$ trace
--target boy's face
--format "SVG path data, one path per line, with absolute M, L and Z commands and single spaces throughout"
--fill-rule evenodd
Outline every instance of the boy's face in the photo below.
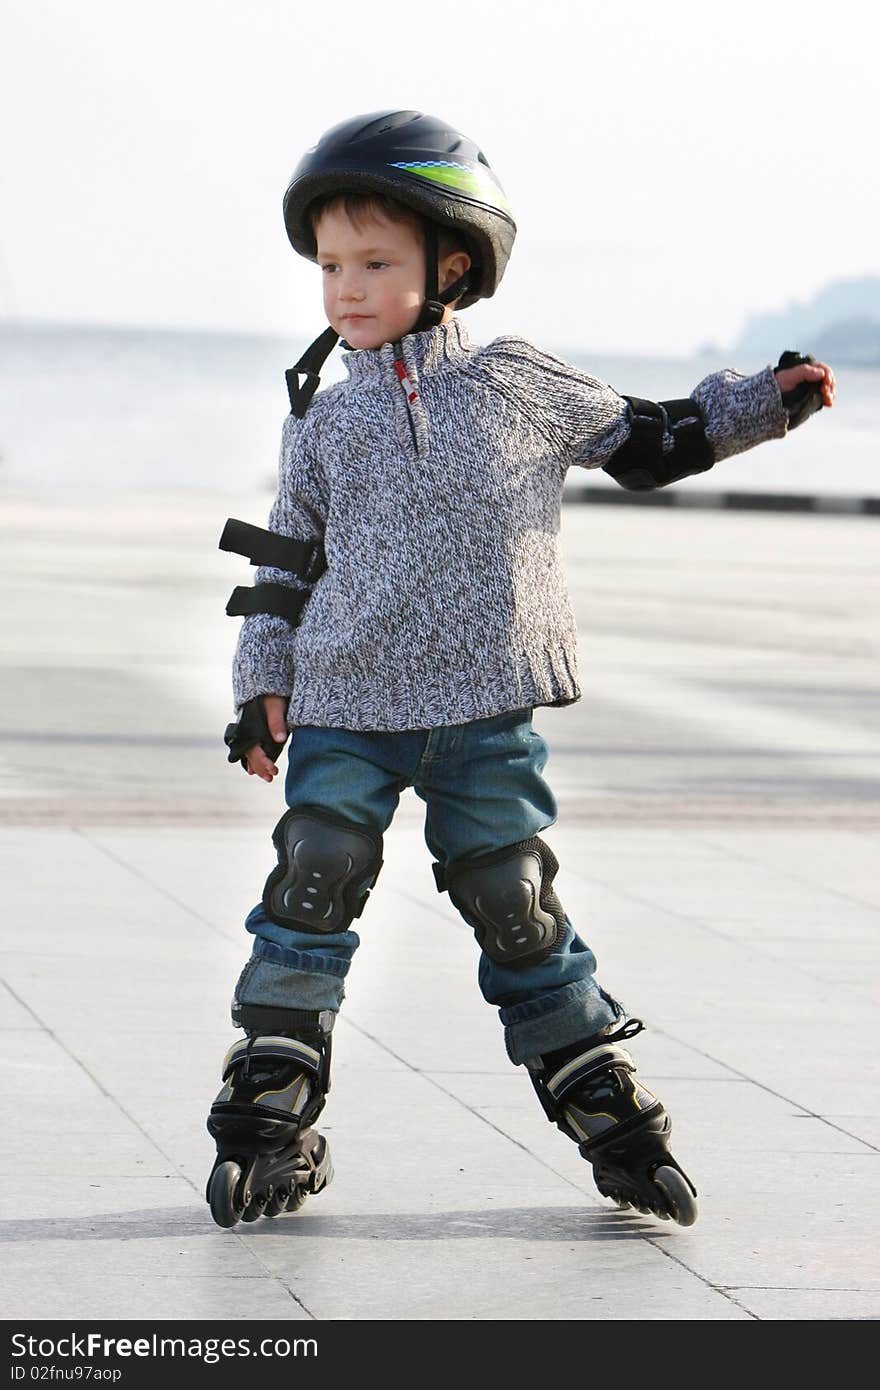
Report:
M 321 216 L 315 228 L 318 262 L 322 270 L 325 314 L 332 328 L 354 348 L 375 348 L 387 342 L 394 342 L 412 330 L 424 298 L 426 272 L 424 242 L 419 232 L 409 223 L 390 222 L 379 212 L 371 214 L 358 230 L 341 209 L 330 209 Z

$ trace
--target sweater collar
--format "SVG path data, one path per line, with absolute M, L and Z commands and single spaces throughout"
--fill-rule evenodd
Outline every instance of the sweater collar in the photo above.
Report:
M 463 362 L 475 349 L 464 326 L 454 315 L 449 322 L 424 331 L 405 335 L 401 342 L 402 356 L 411 374 L 414 367 L 417 377 Z M 377 348 L 343 351 L 342 358 L 352 381 L 384 376 L 391 370 L 398 353 L 394 344 L 386 343 Z

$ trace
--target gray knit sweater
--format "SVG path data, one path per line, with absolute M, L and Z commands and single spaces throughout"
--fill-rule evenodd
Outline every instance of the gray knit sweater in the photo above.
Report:
M 576 624 L 558 544 L 564 479 L 571 464 L 595 469 L 608 461 L 629 436 L 626 402 L 611 387 L 518 337 L 500 337 L 484 348 L 472 344 L 460 319 L 402 339 L 407 382 L 400 383 L 392 344 L 345 353 L 349 379 L 317 394 L 303 420 L 288 416 L 282 434 L 278 493 L 268 521 L 270 530 L 298 538 L 324 537 L 328 569 L 315 585 L 297 626 L 278 616 L 255 614 L 243 621 L 234 664 L 234 694 L 237 707 L 262 692 L 289 696 L 288 724 L 396 731 L 463 723 L 526 707 L 567 704 L 579 699 Z M 728 370 L 708 376 L 691 393 L 702 409 L 717 461 L 787 432 L 787 415 L 771 366 L 749 378 Z M 254 578 L 299 588 L 304 585 L 287 571 L 261 566 Z

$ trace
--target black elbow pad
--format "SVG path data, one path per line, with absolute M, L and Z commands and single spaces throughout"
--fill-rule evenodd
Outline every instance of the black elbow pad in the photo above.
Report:
M 714 451 L 705 434 L 705 422 L 698 403 L 691 398 L 657 403 L 638 398 L 624 397 L 627 402 L 631 436 L 602 468 L 623 487 L 635 491 L 652 490 L 708 470 L 715 464 Z M 670 433 L 674 442 L 672 449 L 664 453 L 664 437 Z

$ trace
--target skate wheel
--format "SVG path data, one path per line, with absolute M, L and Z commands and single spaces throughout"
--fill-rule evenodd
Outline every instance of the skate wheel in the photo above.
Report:
M 263 1214 L 268 1218 L 274 1218 L 282 1214 L 288 1210 L 288 1205 L 291 1195 L 290 1191 L 286 1188 L 282 1187 L 275 1190 L 267 1202 Z
M 266 1198 L 261 1194 L 252 1198 L 252 1199 L 241 1213 L 240 1219 L 244 1222 L 249 1223 L 257 1221 L 263 1213 L 267 1204 Z
M 243 1217 L 243 1206 L 235 1199 L 242 1175 L 241 1167 L 233 1160 L 227 1160 L 217 1167 L 211 1177 L 208 1192 L 208 1199 L 212 1216 L 216 1224 L 224 1228 L 232 1227 Z
M 670 1215 L 679 1224 L 686 1227 L 694 1224 L 697 1218 L 697 1207 L 691 1188 L 681 1173 L 667 1164 L 658 1168 L 653 1175 L 653 1182 L 660 1190 L 666 1200 Z
M 304 1186 L 295 1185 L 292 1189 L 285 1209 L 290 1213 L 294 1212 L 300 1208 L 304 1203 L 308 1194 Z

